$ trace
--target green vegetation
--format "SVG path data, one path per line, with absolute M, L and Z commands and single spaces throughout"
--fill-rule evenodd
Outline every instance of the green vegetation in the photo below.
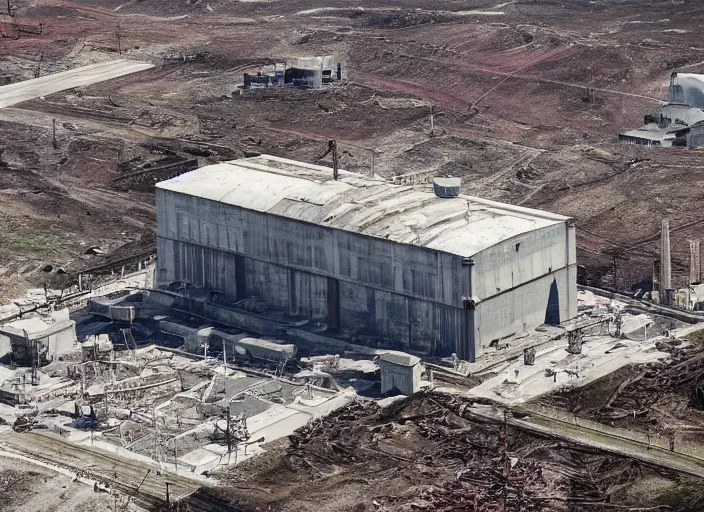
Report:
M 42 254 L 43 255 L 54 255 L 61 252 L 61 247 L 57 239 L 53 237 L 28 234 L 0 234 L 0 244 L 5 249 L 14 252 Z
M 58 237 L 50 235 L 40 235 L 33 233 L 25 227 L 5 219 L 0 218 L 0 251 L 10 253 L 29 255 L 38 255 L 46 257 L 57 257 L 61 255 L 65 252 Z
M 699 346 L 703 346 L 704 344 L 704 329 L 688 334 L 685 339 L 691 340 L 694 345 Z
M 673 511 L 682 512 L 701 512 L 704 508 L 704 489 L 699 481 L 691 480 L 682 480 L 677 483 L 664 490 L 659 496 L 658 501 L 661 504 L 671 506 Z

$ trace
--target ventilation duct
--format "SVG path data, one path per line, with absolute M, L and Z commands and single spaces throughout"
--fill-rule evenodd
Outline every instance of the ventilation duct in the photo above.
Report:
M 461 178 L 434 178 L 433 183 L 434 191 L 436 196 L 442 198 L 450 198 L 457 197 L 460 192 Z

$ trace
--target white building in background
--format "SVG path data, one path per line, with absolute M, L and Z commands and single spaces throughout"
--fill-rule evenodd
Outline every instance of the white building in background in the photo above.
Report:
M 535 328 L 544 323 L 559 323 L 577 316 L 575 227 L 568 217 L 468 196 L 440 197 L 431 191 L 397 184 L 344 171 L 334 181 L 332 169 L 266 155 L 207 166 L 158 184 L 156 192 L 157 211 L 158 285 L 189 298 L 183 302 L 204 316 L 215 315 L 221 322 L 242 317 L 241 305 L 256 297 L 266 310 L 255 314 L 300 327 L 305 321 L 320 334 L 385 348 L 437 355 L 457 354 L 463 359 L 472 360 L 500 339 Z

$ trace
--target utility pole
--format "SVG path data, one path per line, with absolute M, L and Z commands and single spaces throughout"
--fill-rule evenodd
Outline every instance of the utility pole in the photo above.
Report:
M 12 16 L 11 9 L 11 7 L 10 0 L 7 0 L 7 11 L 9 16 Z
M 38 373 L 39 363 L 39 357 L 38 340 L 34 340 L 30 343 L 32 343 L 32 386 L 39 386 L 39 377 Z M 29 339 L 29 337 L 26 330 L 23 331 L 25 335 L 25 339 Z
M 122 55 L 121 48 L 121 28 L 119 22 L 117 25 L 117 32 L 116 32 L 118 47 L 118 51 L 119 55 Z
M 222 342 L 223 353 L 224 373 L 225 377 L 227 377 L 227 372 L 228 374 L 227 367 L 226 350 L 226 346 L 225 339 L 223 339 Z
M 85 364 L 81 364 L 81 384 L 82 382 L 81 391 L 81 396 L 85 398 L 86 389 L 85 368 Z
M 612 260 L 613 277 L 613 281 L 612 285 L 614 290 L 618 290 L 617 269 L 617 261 L 622 260 L 626 261 L 630 259 L 625 253 L 623 249 L 619 247 L 608 247 L 604 249 L 603 254 L 610 256 Z
M 39 78 L 41 71 L 41 67 L 43 60 L 43 50 L 40 54 L 39 61 L 38 60 L 37 68 L 35 72 L 35 78 Z
M 227 421 L 226 425 L 227 431 L 228 458 L 228 464 L 229 462 L 229 458 L 232 450 L 232 446 L 231 423 L 231 419 L 230 404 L 228 401 L 227 410 Z
M 174 458 L 175 470 L 177 474 L 178 472 L 178 451 L 176 439 L 174 438 Z
M 507 412 L 504 408 L 503 415 L 503 435 L 502 460 L 504 473 L 502 495 L 502 501 L 503 503 L 502 512 L 507 512 L 507 504 L 508 484 L 510 472 L 510 460 L 507 455 L 508 445 L 507 415 Z
M 54 117 L 52 120 L 52 140 L 53 148 L 56 150 L 58 148 L 56 136 L 56 120 Z
M 337 143 L 334 139 L 329 142 L 332 151 L 333 165 L 333 176 L 336 181 L 339 179 L 338 158 Z
M 431 136 L 434 132 L 434 121 L 433 108 L 431 103 L 430 108 L 430 118 L 431 132 Z
M 327 150 L 323 154 L 318 157 L 318 161 L 324 158 L 329 154 L 332 153 L 333 165 L 333 174 L 334 180 L 339 180 L 339 171 L 338 166 L 339 162 L 338 159 L 337 144 L 336 140 L 329 140 Z

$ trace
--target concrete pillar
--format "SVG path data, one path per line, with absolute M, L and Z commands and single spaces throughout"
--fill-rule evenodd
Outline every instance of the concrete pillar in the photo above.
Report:
M 670 237 L 669 222 L 666 218 L 662 220 L 661 243 L 661 266 L 660 289 L 661 303 L 667 303 L 669 295 L 667 290 L 671 289 L 671 269 L 670 246 Z
M 690 284 L 701 283 L 701 265 L 700 240 L 692 240 L 689 242 L 690 246 Z
M 340 327 L 340 302 L 339 281 L 336 279 L 328 277 L 327 280 L 327 326 L 329 331 L 337 331 Z
M 567 258 L 567 283 L 566 287 L 567 309 L 567 316 L 563 320 L 575 318 L 578 313 L 577 288 L 577 266 L 576 243 L 576 225 L 574 221 L 567 221 L 567 228 L 566 248 Z

